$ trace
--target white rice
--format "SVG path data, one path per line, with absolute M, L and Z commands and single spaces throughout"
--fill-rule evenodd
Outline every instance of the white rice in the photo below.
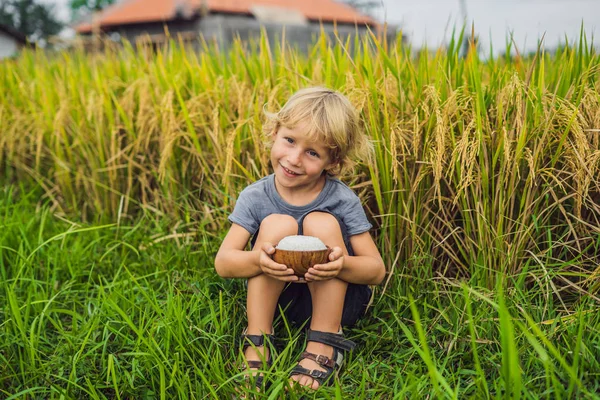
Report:
M 327 248 L 325 244 L 317 237 L 300 235 L 294 235 L 285 237 L 280 241 L 276 247 L 276 249 L 284 250 L 299 251 L 305 251 L 326 250 Z

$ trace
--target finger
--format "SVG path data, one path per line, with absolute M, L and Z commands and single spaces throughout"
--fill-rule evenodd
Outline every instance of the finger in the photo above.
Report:
M 291 269 L 284 266 L 285 267 L 282 271 L 282 269 L 271 269 L 267 267 L 263 268 L 263 272 L 267 273 L 267 274 L 279 277 L 294 275 L 294 271 Z
M 333 248 L 331 254 L 330 252 L 329 259 L 330 261 L 334 261 L 340 258 L 343 254 L 343 252 L 341 248 L 337 246 Z
M 261 247 L 262 250 L 269 255 L 274 253 L 275 251 L 275 249 L 272 243 L 268 242 L 264 242 Z
M 311 268 L 307 271 L 306 276 L 310 279 L 315 280 L 330 279 L 337 276 L 339 274 L 340 270 L 339 268 L 327 269 L 326 270 L 322 269 L 317 269 L 313 268 Z
M 322 281 L 331 279 L 335 277 L 335 275 L 327 276 L 315 275 L 307 273 L 305 276 L 306 281 L 309 282 Z
M 261 265 L 266 268 L 274 270 L 277 270 L 281 271 L 289 269 L 286 265 L 277 263 L 273 261 L 270 259 L 266 259 L 261 262 Z
M 315 271 L 336 271 L 341 270 L 340 262 L 336 260 L 335 262 L 331 262 L 324 264 L 316 264 L 308 270 L 310 271 L 311 269 Z
M 285 270 L 289 268 L 286 265 L 278 263 L 271 259 L 268 255 L 265 255 L 260 257 L 260 264 L 261 268 L 265 267 L 270 269 L 277 270 Z
M 289 276 L 273 276 L 273 278 L 284 282 L 298 282 L 299 278 L 295 275 L 291 275 Z
M 305 277 L 307 280 L 319 280 L 330 279 L 338 275 L 339 271 L 335 270 L 331 271 L 321 271 L 317 270 L 310 268 L 305 275 Z

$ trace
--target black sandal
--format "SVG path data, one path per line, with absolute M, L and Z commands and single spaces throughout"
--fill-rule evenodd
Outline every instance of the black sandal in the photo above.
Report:
M 317 364 L 326 369 L 326 371 L 316 370 L 309 370 L 299 365 L 295 366 L 290 373 L 290 377 L 296 375 L 305 375 L 311 377 L 319 383 L 319 387 L 324 384 L 330 384 L 334 381 L 329 378 L 335 373 L 337 375 L 342 367 L 345 351 L 351 351 L 357 345 L 352 341 L 344 338 L 343 333 L 334 333 L 309 330 L 307 334 L 307 342 L 311 341 L 325 344 L 333 347 L 333 354 L 332 358 L 322 355 L 317 355 L 306 351 L 301 354 L 301 359 L 310 359 L 316 362 Z
M 245 361 L 244 369 L 259 369 L 263 367 L 270 368 L 272 364 L 273 345 L 275 336 L 271 334 L 255 335 L 251 335 L 244 333 L 240 337 L 242 344 L 242 350 Z M 245 360 L 245 350 L 252 345 L 256 347 L 269 345 L 269 356 L 265 361 L 263 366 L 263 360 Z M 260 390 L 262 388 L 264 376 L 260 375 L 255 377 L 255 387 Z M 246 381 L 250 381 L 251 377 L 249 374 L 245 376 Z

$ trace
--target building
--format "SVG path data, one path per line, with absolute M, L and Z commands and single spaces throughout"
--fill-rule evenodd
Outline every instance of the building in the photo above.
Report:
M 197 41 L 201 33 L 207 41 L 215 41 L 225 50 L 238 35 L 243 39 L 260 36 L 261 28 L 265 29 L 271 42 L 281 36 L 284 28 L 287 43 L 305 49 L 320 32 L 322 26 L 327 33 L 332 36 L 335 28 L 342 37 L 356 32 L 365 34 L 369 29 L 375 32 L 380 28 L 376 21 L 347 5 L 331 0 L 126 0 L 108 7 L 93 17 L 93 22 L 82 23 L 74 28 L 79 35 L 90 35 L 95 32 L 102 33 L 136 42 L 143 40 L 149 40 L 156 44 L 166 39 L 165 30 L 173 37 L 179 36 L 191 41 Z M 389 36 L 395 37 L 394 31 Z
M 5 58 L 12 57 L 16 56 L 22 47 L 26 45 L 26 37 L 20 33 L 9 27 L 0 23 L 0 60 Z

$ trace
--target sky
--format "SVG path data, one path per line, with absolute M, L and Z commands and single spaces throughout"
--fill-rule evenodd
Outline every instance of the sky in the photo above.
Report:
M 582 21 L 589 40 L 600 31 L 600 0 L 465 0 L 469 31 L 473 22 L 481 44 L 481 48 L 485 54 L 492 43 L 496 55 L 504 50 L 507 35 L 511 32 L 519 51 L 524 52 L 534 50 L 537 46 L 538 39 L 545 34 L 544 41 L 547 50 L 556 47 L 567 36 L 569 41 L 578 38 Z M 383 6 L 376 13 L 377 18 L 400 27 L 416 49 L 425 43 L 432 49 L 447 42 L 455 25 L 462 26 L 464 19 L 459 0 L 380 0 Z M 69 0 L 41 0 L 46 3 L 55 4 L 59 15 L 66 20 L 69 16 L 67 5 Z
M 506 49 L 506 39 L 512 32 L 515 43 L 520 52 L 535 50 L 539 39 L 544 35 L 545 48 L 551 49 L 563 42 L 566 34 L 570 42 L 579 37 L 582 22 L 589 41 L 591 37 L 600 31 L 600 0 L 465 0 L 468 31 L 473 24 L 480 41 L 482 50 L 487 53 L 491 42 L 495 55 Z M 415 47 L 419 47 L 424 43 L 433 48 L 447 42 L 455 25 L 461 28 L 464 19 L 459 0 L 383 0 L 384 6 L 377 14 L 378 18 L 399 25 Z

